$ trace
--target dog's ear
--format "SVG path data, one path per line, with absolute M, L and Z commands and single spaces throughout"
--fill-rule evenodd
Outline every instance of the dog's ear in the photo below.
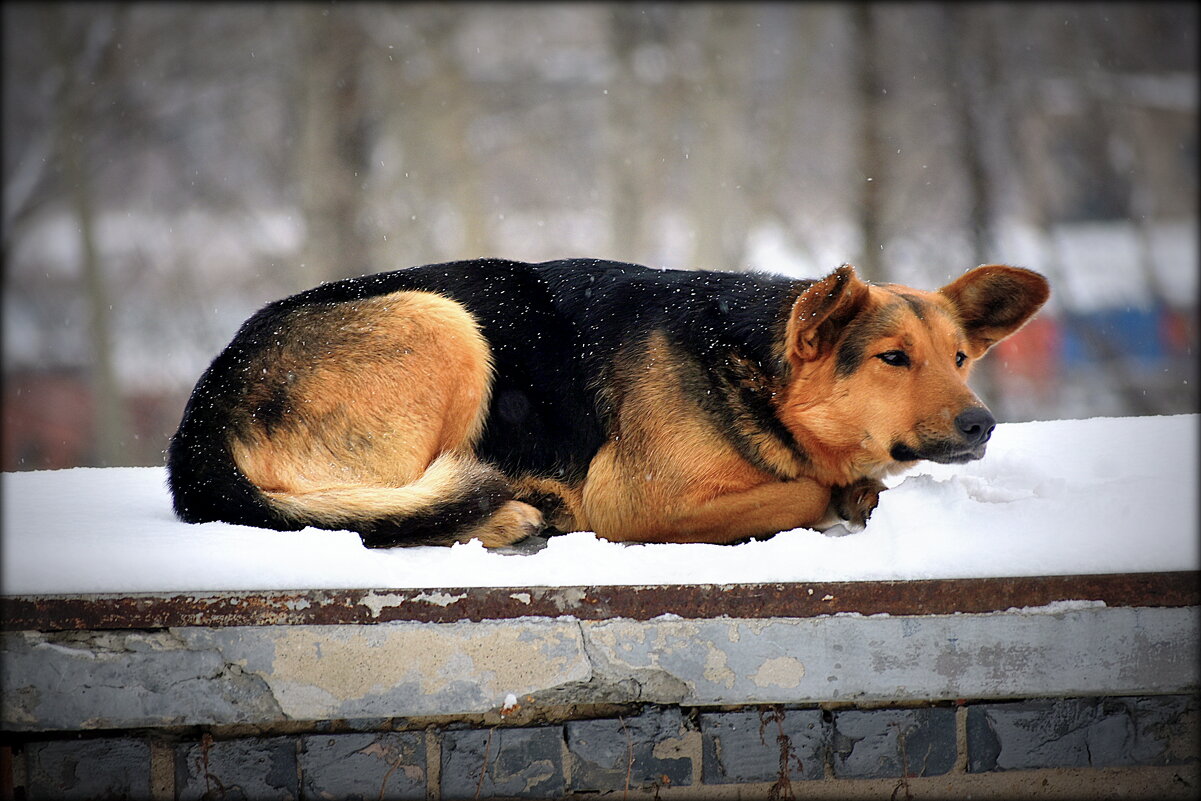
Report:
M 863 309 L 869 297 L 868 285 L 859 279 L 851 265 L 843 265 L 831 274 L 811 285 L 800 294 L 793 304 L 786 328 L 786 355 L 790 363 L 795 367 L 824 355 L 836 342 L 844 325 Z
M 993 345 L 1019 330 L 1039 309 L 1050 296 L 1049 284 L 1042 275 L 1026 269 L 1001 265 L 983 265 L 969 271 L 955 281 L 940 289 L 940 293 L 949 299 L 959 317 L 967 336 L 972 358 L 979 358 Z

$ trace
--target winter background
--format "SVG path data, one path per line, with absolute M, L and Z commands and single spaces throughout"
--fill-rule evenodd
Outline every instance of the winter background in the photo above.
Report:
M 187 584 L 189 566 L 213 586 L 285 587 L 784 580 L 1196 568 L 1197 263 L 1197 4 L 1156 2 L 1051 4 L 148 4 L 3 4 L 3 592 L 45 590 L 50 556 L 65 589 L 127 591 Z M 847 261 L 869 279 L 938 287 L 979 262 L 1011 262 L 1045 272 L 1055 291 L 1043 314 L 981 364 L 973 384 L 1002 422 L 986 460 L 949 472 L 929 466 L 897 479 L 865 533 L 838 539 L 800 531 L 732 548 L 610 545 L 580 533 L 553 539 L 537 554 L 490 554 L 477 547 L 364 552 L 351 534 L 284 534 L 173 522 L 163 486 L 163 452 L 195 379 L 245 318 L 264 303 L 326 280 L 421 263 L 484 256 L 540 260 L 579 254 L 667 267 L 760 270 L 814 278 Z

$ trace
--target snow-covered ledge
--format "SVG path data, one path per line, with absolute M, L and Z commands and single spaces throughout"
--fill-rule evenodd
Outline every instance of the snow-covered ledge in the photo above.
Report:
M 186 526 L 172 520 L 159 469 L 79 471 L 5 475 L 3 547 L 3 727 L 12 732 L 504 714 L 536 718 L 551 708 L 645 702 L 693 707 L 741 704 L 863 703 L 1188 693 L 1198 689 L 1196 416 L 1001 425 L 986 460 L 954 470 L 931 466 L 899 478 L 864 533 L 837 539 L 802 530 L 735 547 L 609 544 L 581 532 L 552 539 L 537 553 L 493 554 L 475 546 L 366 552 L 349 533 L 275 533 L 224 525 Z

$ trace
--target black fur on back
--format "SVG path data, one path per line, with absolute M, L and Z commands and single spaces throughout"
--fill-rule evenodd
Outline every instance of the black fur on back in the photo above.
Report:
M 780 346 L 792 301 L 812 282 L 760 274 L 662 270 L 604 260 L 572 259 L 532 264 L 492 259 L 423 266 L 327 283 L 266 306 L 248 320 L 200 378 L 168 449 L 169 482 L 178 516 L 189 523 L 216 520 L 279 529 L 298 527 L 278 518 L 234 464 L 227 445 L 231 427 L 237 426 L 250 377 L 246 373 L 247 355 L 268 347 L 275 329 L 288 314 L 303 306 L 360 299 L 403 290 L 429 290 L 460 302 L 475 317 L 492 349 L 495 375 L 487 424 L 475 454 L 510 476 L 531 475 L 578 483 L 608 434 L 610 412 L 605 385 L 615 362 L 658 330 L 697 366 L 686 390 L 725 428 L 731 415 L 750 415 L 785 443 L 793 442 L 773 415 L 767 396 L 752 389 L 757 379 L 775 382 L 783 373 Z M 735 410 L 719 400 L 732 392 L 741 399 Z

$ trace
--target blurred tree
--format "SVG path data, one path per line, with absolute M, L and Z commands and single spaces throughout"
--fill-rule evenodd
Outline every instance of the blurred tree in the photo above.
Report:
M 1085 341 L 1103 367 L 1109 389 L 1121 397 L 1123 405 L 1133 414 L 1157 414 L 1156 398 L 1149 395 L 1120 352 L 1120 346 L 1096 326 L 1085 324 L 1072 311 L 1087 308 L 1086 299 L 1076 296 L 1079 283 L 1067 279 L 1070 268 L 1063 255 L 1061 240 L 1055 233 L 1058 222 L 1075 218 L 1080 212 L 1064 194 L 1065 180 L 1073 186 L 1074 164 L 1064 164 L 1062 146 L 1071 134 L 1096 125 L 1096 108 L 1086 100 L 1091 55 L 1081 51 L 1081 38 L 1074 33 L 1056 38 L 1055 48 L 1039 51 L 1044 59 L 1065 58 L 1069 66 L 1055 87 L 1056 94 L 1047 97 L 1045 69 L 1025 69 L 1031 65 L 1012 58 L 1004 62 L 1009 68 L 1005 81 L 1029 113 L 1016 115 L 1018 143 L 1014 157 L 1018 165 L 1026 213 L 1038 233 L 1046 261 L 1038 267 L 1051 281 L 1060 304 L 1069 311 L 1062 317 L 1063 323 Z M 1057 111 L 1047 105 L 1066 102 L 1077 114 L 1087 108 L 1093 114 L 1055 126 Z M 1045 14 L 1033 8 L 1024 19 L 1028 30 L 1041 29 L 1047 22 Z M 1072 18 L 1073 25 L 1064 24 L 1065 29 L 1090 24 L 1087 19 Z M 1101 203 L 1089 207 L 1103 217 L 1111 216 Z M 1089 152 L 1089 142 L 1085 141 L 1076 157 Z M 1106 157 L 1105 167 L 1097 166 L 1100 173 L 1111 167 Z M 1089 264 L 1075 269 L 1090 270 Z
M 997 262 L 994 232 L 996 223 L 995 188 L 985 156 L 990 134 L 988 115 L 993 99 L 996 95 L 996 46 L 987 9 L 963 5 L 941 7 L 943 34 L 948 45 L 944 72 L 956 131 L 955 141 L 958 147 L 966 186 L 966 227 L 971 250 L 969 266 Z M 1005 399 L 998 390 L 996 373 L 1001 368 L 996 360 L 986 359 L 977 365 L 973 373 L 977 390 L 1004 420 L 1011 415 L 1004 407 Z
M 95 460 L 101 467 L 125 464 L 127 420 L 114 363 L 114 307 L 103 257 L 97 245 L 94 181 L 96 138 L 92 122 L 99 113 L 98 102 L 110 97 L 114 54 L 123 31 L 126 7 L 118 7 L 93 16 L 66 16 L 61 6 L 49 4 L 40 8 L 47 21 L 41 30 L 48 36 L 48 47 L 62 76 L 55 105 L 58 111 L 56 153 L 64 169 L 62 177 L 77 226 L 80 267 L 89 319 L 89 337 L 94 418 Z
M 663 178 L 663 159 L 654 157 L 664 145 L 663 132 L 675 122 L 674 103 L 639 75 L 635 62 L 642 48 L 656 46 L 656 28 L 646 8 L 630 3 L 608 7 L 608 43 L 612 53 L 613 73 L 606 92 L 602 166 L 607 177 L 609 231 L 608 258 L 632 261 L 645 260 L 650 250 L 650 220 Z
M 417 120 L 426 130 L 425 135 L 438 168 L 427 177 L 428 202 L 435 199 L 441 201 L 457 223 L 456 247 L 443 254 L 445 258 L 475 258 L 492 255 L 490 223 L 482 170 L 471 141 L 473 127 L 487 125 L 480 88 L 467 76 L 458 43 L 462 19 L 450 8 L 444 13 L 433 16 L 426 30 L 426 43 L 433 62 L 433 72 L 423 92 L 426 102 Z M 412 161 L 420 165 L 420 156 Z
M 993 229 L 996 219 L 993 182 L 984 155 L 990 133 L 986 120 L 991 98 L 995 96 L 995 44 L 991 29 L 991 20 L 985 9 L 959 4 L 942 7 L 944 30 L 948 48 L 948 62 L 944 73 L 947 77 L 951 109 L 954 113 L 957 130 L 957 140 L 966 181 L 968 233 L 972 244 L 972 265 L 990 262 L 995 252 Z
M 16 4 L 3 5 L 5 375 L 64 367 L 93 377 L 77 391 L 101 398 L 94 427 L 110 441 L 95 452 L 137 447 L 136 432 L 155 430 L 119 407 L 149 409 L 147 389 L 168 386 L 177 407 L 204 365 L 257 305 L 302 287 L 362 271 L 485 255 L 537 259 L 590 254 L 679 267 L 765 268 L 811 277 L 849 260 L 871 279 L 932 285 L 979 261 L 1016 260 L 1052 274 L 1057 292 L 1048 317 L 1098 302 L 1089 293 L 1120 268 L 1132 296 L 1170 305 L 1173 354 L 1196 348 L 1196 301 L 1183 287 L 1196 252 L 1196 6 L 1182 3 L 1039 5 L 750 4 L 320 5 Z M 1150 367 L 1117 352 L 1127 344 L 1109 335 L 1066 380 L 1089 387 L 1075 394 L 1108 414 L 1196 408 L 1195 366 Z M 1121 264 L 1093 240 L 1079 245 L 1090 231 L 1118 238 L 1132 255 Z M 1026 415 L 1064 414 L 1063 409 L 1025 404 Z
M 881 252 L 886 234 L 882 229 L 881 218 L 886 181 L 881 128 L 885 123 L 879 109 L 884 89 L 879 78 L 877 57 L 880 50 L 875 18 L 876 10 L 872 3 L 854 3 L 849 10 L 853 27 L 854 66 L 859 114 L 858 140 L 859 145 L 853 179 L 858 189 L 856 205 L 862 243 L 855 264 L 861 276 L 870 281 L 884 281 L 885 274 Z
M 355 8 L 310 4 L 297 8 L 297 51 L 304 54 L 295 72 L 297 83 L 295 112 L 299 118 L 296 173 L 305 228 L 304 251 L 295 277 L 298 289 L 328 280 L 371 272 L 367 235 L 361 220 L 361 206 L 367 177 L 368 155 L 368 112 L 363 103 L 361 55 L 366 45 Z
M 690 148 L 689 220 L 693 235 L 693 254 L 689 264 L 697 268 L 734 270 L 743 269 L 749 226 L 745 164 L 747 151 L 751 146 L 751 132 L 746 129 L 747 108 L 744 103 L 750 91 L 752 59 L 746 56 L 752 49 L 750 10 L 746 5 L 700 7 L 696 13 L 701 73 L 688 94 L 689 119 L 694 146 Z

